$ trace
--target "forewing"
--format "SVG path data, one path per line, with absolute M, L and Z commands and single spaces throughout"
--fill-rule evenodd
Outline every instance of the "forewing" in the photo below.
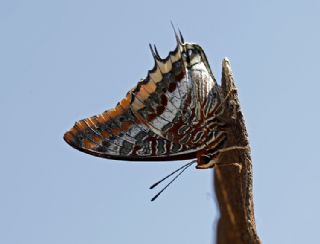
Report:
M 125 160 L 152 161 L 184 159 L 195 158 L 196 149 L 189 145 L 177 143 L 165 137 L 161 134 L 161 121 L 166 121 L 167 126 L 177 114 L 181 114 L 182 97 L 180 92 L 186 91 L 186 84 L 182 85 L 178 83 L 185 77 L 186 71 L 181 56 L 180 45 L 163 60 L 158 59 L 153 69 L 148 72 L 147 78 L 139 82 L 135 88 L 128 92 L 127 96 L 113 109 L 104 112 L 98 115 L 76 122 L 73 128 L 66 132 L 64 136 L 65 141 L 78 150 L 100 157 Z M 167 91 L 173 94 L 170 98 L 165 96 Z M 166 108 L 169 108 L 170 112 L 166 112 Z

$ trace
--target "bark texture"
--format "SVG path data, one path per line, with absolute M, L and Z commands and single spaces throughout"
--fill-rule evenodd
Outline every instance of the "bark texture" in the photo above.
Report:
M 222 81 L 222 93 L 224 110 L 220 120 L 226 124 L 225 130 L 227 134 L 227 146 L 220 152 L 214 172 L 214 186 L 220 211 L 220 217 L 218 221 L 217 228 L 216 243 L 221 244 L 257 244 L 261 243 L 257 233 L 255 224 L 252 187 L 252 166 L 248 136 L 240 106 L 239 100 L 229 61 L 225 58 L 223 62 Z

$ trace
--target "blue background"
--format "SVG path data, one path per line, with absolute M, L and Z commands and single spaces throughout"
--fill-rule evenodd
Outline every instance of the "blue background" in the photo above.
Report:
M 319 107 L 320 1 L 288 1 L 230 1 L 81 1 L 69 0 L 35 1 L 0 1 L 0 109 L 1 113 L 0 168 L 0 244 L 33 244 L 168 243 L 213 243 L 215 225 L 218 214 L 212 189 L 212 171 L 189 170 L 155 202 L 148 201 L 157 192 L 148 190 L 149 185 L 186 162 L 150 163 L 130 163 L 100 159 L 75 151 L 62 140 L 63 134 L 75 121 L 101 112 L 115 105 L 154 64 L 147 43 L 156 43 L 162 57 L 176 46 L 170 23 L 171 19 L 181 29 L 187 41 L 199 43 L 205 50 L 216 77 L 220 81 L 222 60 L 226 55 L 231 61 L 250 138 L 254 167 L 254 197 L 257 228 L 263 243 L 315 243 L 319 238 L 319 186 L 320 182 L 319 137 Z

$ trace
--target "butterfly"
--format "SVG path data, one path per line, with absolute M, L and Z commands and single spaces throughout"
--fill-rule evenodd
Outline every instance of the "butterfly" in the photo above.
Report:
M 225 124 L 220 119 L 220 115 L 223 111 L 223 101 L 220 86 L 213 75 L 205 53 L 199 44 L 185 42 L 180 30 L 178 35 L 175 30 L 175 36 L 177 43 L 175 48 L 165 59 L 161 58 L 156 47 L 149 44 L 154 60 L 154 67 L 148 71 L 146 78 L 139 81 L 116 106 L 99 114 L 79 121 L 68 131 L 64 135 L 64 140 L 74 148 L 86 153 L 99 157 L 116 160 L 139 161 L 159 161 L 196 159 L 198 168 L 210 168 L 214 166 L 213 159 L 225 146 L 227 138 L 224 128 Z

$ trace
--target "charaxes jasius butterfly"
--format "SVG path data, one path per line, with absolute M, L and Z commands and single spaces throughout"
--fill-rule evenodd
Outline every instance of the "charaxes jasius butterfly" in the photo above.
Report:
M 212 73 L 206 56 L 203 50 L 199 45 L 185 42 L 180 32 L 179 36 L 175 33 L 177 44 L 176 48 L 164 59 L 161 58 L 155 46 L 150 48 L 155 61 L 154 67 L 148 71 L 146 78 L 138 82 L 137 86 L 129 91 L 124 99 L 119 102 L 115 108 L 105 111 L 101 114 L 78 121 L 64 136 L 65 141 L 76 149 L 95 156 L 116 160 L 139 161 L 157 161 L 197 159 L 197 168 L 212 168 L 215 164 L 215 157 L 226 148 L 227 134 L 224 129 L 225 123 L 219 119 L 224 110 L 222 88 L 217 83 Z

